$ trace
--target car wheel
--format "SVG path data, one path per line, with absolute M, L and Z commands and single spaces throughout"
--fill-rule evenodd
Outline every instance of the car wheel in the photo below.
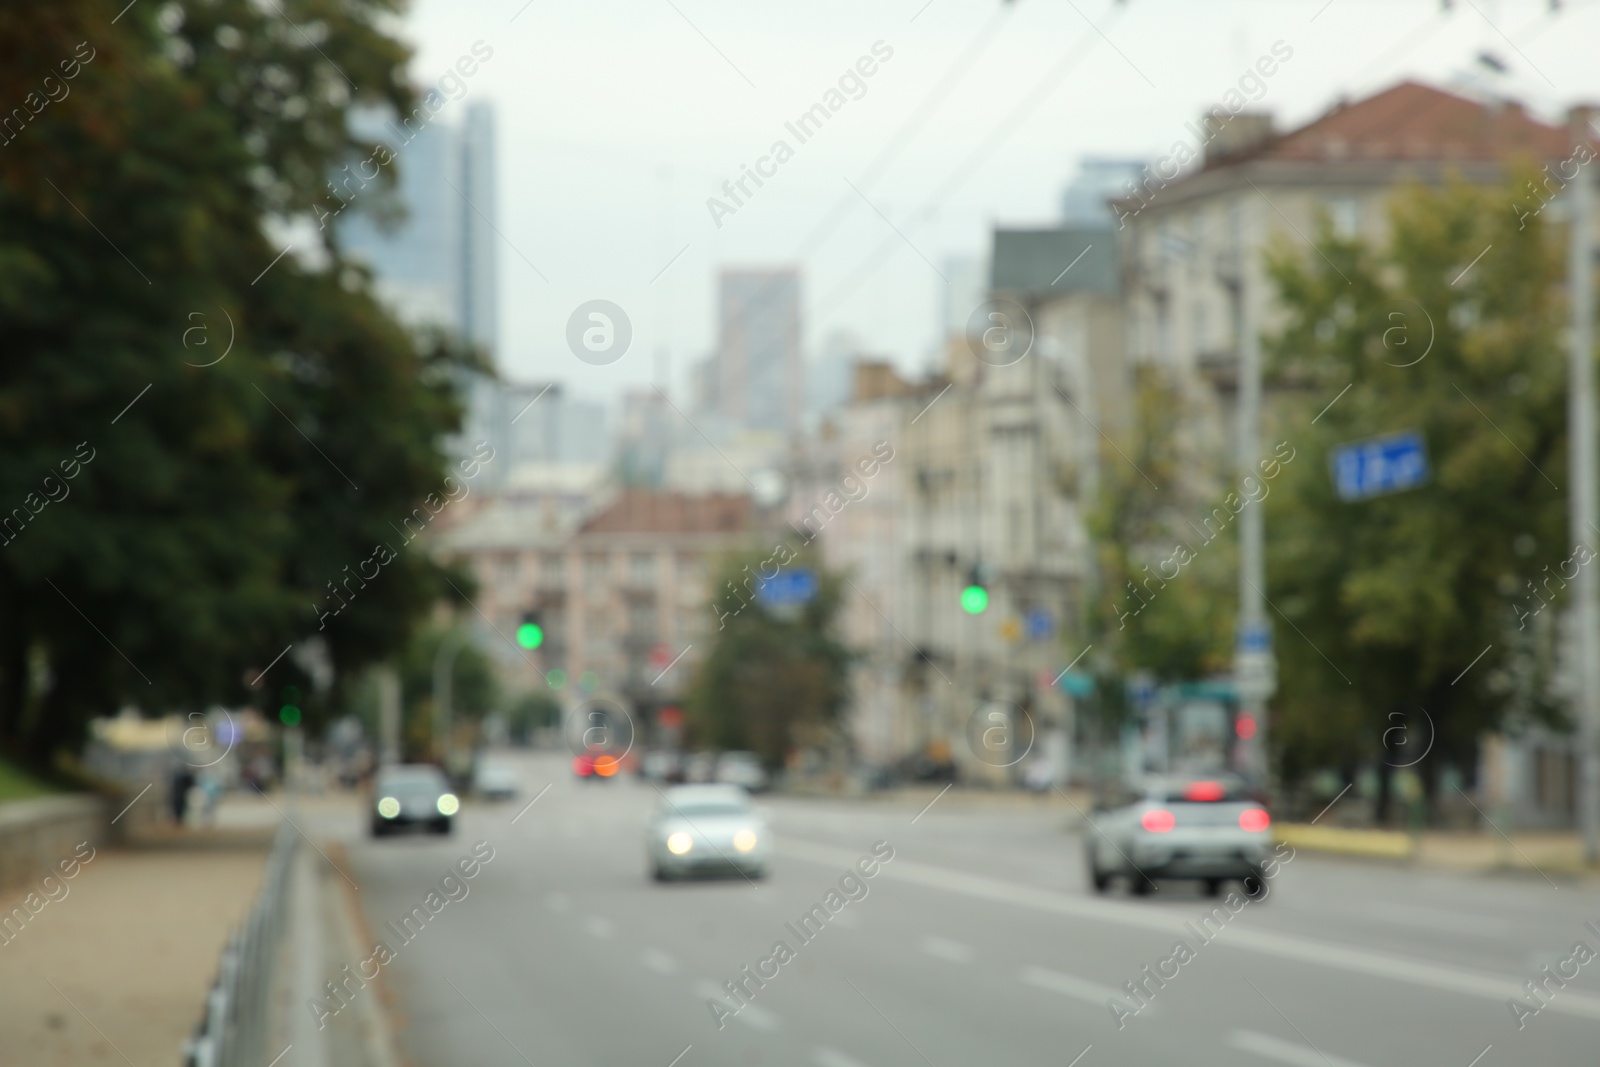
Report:
M 652 880 L 659 883 L 668 881 L 668 877 L 666 871 L 660 866 L 652 863 L 650 872 Z
M 1150 879 L 1136 870 L 1129 875 L 1131 895 L 1141 897 L 1149 895 L 1154 887 Z
M 1096 894 L 1102 894 L 1106 892 L 1110 884 L 1111 876 L 1099 869 L 1095 862 L 1091 851 L 1086 850 L 1085 863 L 1090 887 Z
M 387 836 L 388 828 L 385 824 L 375 821 L 371 825 L 371 837 L 376 838 Z
M 1246 897 L 1253 902 L 1260 902 L 1266 900 L 1269 894 L 1265 879 L 1260 873 L 1253 873 L 1243 878 L 1242 883 Z
M 434 828 L 436 833 L 443 836 L 448 836 L 452 833 L 453 825 L 453 820 L 448 818 L 437 821 Z
M 1211 898 L 1220 897 L 1223 884 L 1221 879 L 1211 878 L 1203 880 L 1203 892 L 1206 897 Z

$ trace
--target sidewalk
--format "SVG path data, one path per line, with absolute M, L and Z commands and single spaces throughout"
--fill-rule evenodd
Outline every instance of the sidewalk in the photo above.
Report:
M 30 918 L 0 950 L 0 1063 L 47 1067 L 78 1067 L 83 1064 L 129 1062 L 145 1067 L 179 1062 L 181 1047 L 198 1020 L 224 944 L 255 898 L 277 816 L 263 800 L 240 797 L 225 801 L 215 829 L 150 828 L 123 846 L 98 848 L 70 878 L 0 894 L 0 918 L 21 906 Z

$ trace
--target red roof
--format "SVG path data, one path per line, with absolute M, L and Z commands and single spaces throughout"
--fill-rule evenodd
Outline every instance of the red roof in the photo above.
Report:
M 1485 104 L 1409 80 L 1363 100 L 1339 106 L 1313 122 L 1268 141 L 1255 152 L 1241 154 L 1247 158 L 1301 162 L 1374 161 L 1496 161 L 1520 154 L 1543 160 L 1566 157 L 1570 138 L 1565 128 L 1547 125 L 1530 117 L 1518 102 Z
M 673 492 L 629 489 L 623 491 L 611 504 L 584 524 L 582 533 L 736 533 L 753 529 L 750 499 L 742 495 L 717 493 L 695 496 Z

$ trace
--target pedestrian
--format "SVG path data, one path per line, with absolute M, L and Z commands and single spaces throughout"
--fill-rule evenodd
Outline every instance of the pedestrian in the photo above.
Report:
M 188 793 L 195 783 L 194 775 L 188 765 L 180 764 L 174 771 L 171 782 L 170 802 L 174 821 L 179 826 L 184 825 L 188 806 Z

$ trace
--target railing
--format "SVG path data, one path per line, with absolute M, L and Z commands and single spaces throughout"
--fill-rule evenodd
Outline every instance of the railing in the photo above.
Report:
M 263 886 L 250 913 L 223 951 L 216 979 L 206 998 L 204 1013 L 193 1037 L 184 1044 L 184 1067 L 260 1067 L 269 1031 L 274 963 L 283 934 L 288 892 L 288 876 L 299 838 L 287 824 L 280 828 L 268 860 Z

